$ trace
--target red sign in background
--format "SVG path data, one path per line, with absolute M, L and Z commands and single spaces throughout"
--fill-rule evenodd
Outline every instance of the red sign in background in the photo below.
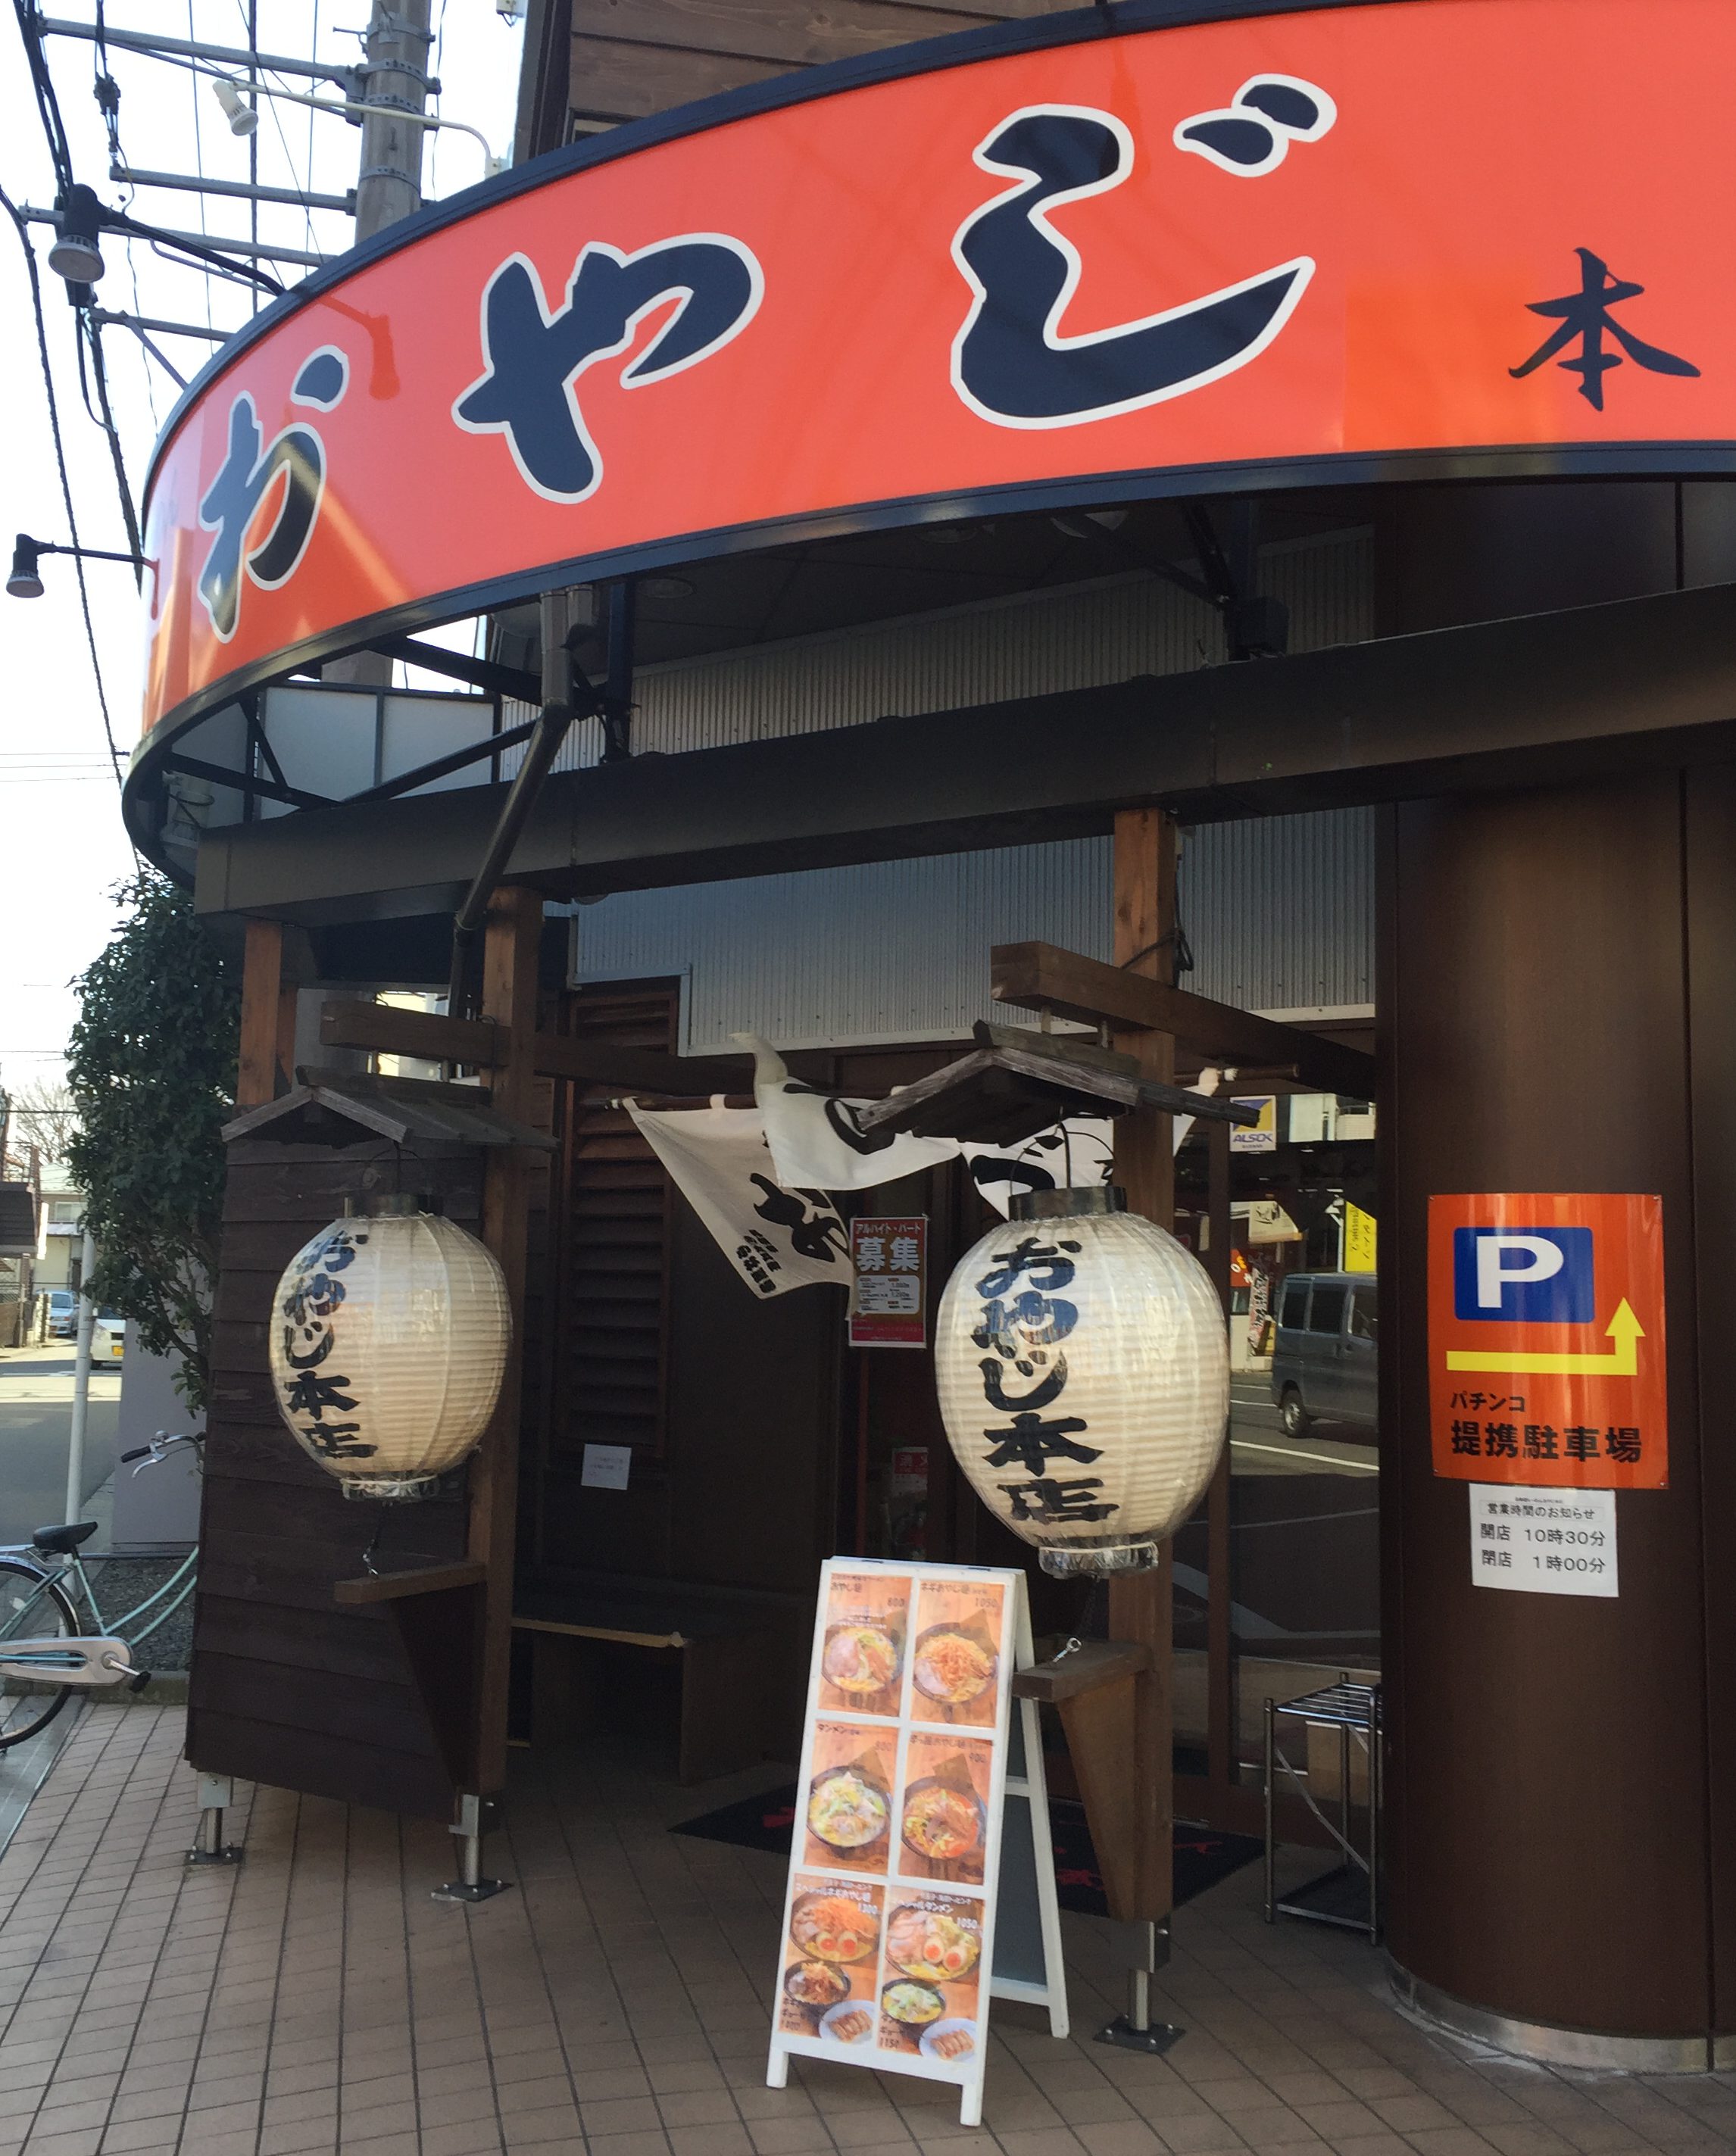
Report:
M 937 496 L 1050 497 L 1069 480 L 1240 467 L 1482 449 L 1622 451 L 1631 469 L 1669 469 L 1682 444 L 1736 445 L 1736 165 L 1704 110 L 1708 85 L 1736 80 L 1736 8 L 1709 0 L 1412 0 L 1111 34 L 809 98 L 564 172 L 408 242 L 295 305 L 202 387 L 172 425 L 149 485 L 150 629 L 146 727 L 218 685 L 259 675 L 276 654 L 333 645 L 362 621 L 433 619 L 537 584 L 543 566 L 704 557 L 744 530 L 773 539 L 865 506 L 912 520 Z M 974 300 L 966 236 L 991 205 L 1022 188 L 1004 131 L 1030 113 L 1084 116 L 1122 160 L 1118 177 L 1054 194 L 1019 240 L 1039 275 L 1071 249 L 1078 274 L 1034 339 L 1051 353 L 1112 341 L 1289 267 L 1297 272 L 1267 329 L 1178 391 L 1076 417 L 997 415 L 954 377 Z M 696 237 L 751 265 L 759 286 L 732 334 L 679 367 L 632 372 L 681 304 L 672 296 L 634 319 L 624 345 L 587 358 L 564 393 L 596 456 L 596 484 L 555 499 L 497 426 L 454 414 L 490 364 L 540 347 L 527 295 L 555 316 L 584 249 L 606 281 L 610 262 Z M 291 478 L 275 475 L 257 501 L 229 634 L 202 593 L 217 535 L 203 516 L 246 394 L 261 448 L 316 434 L 323 492 L 305 546 L 271 545 Z M 1282 112 L 1285 83 L 1303 85 L 1314 121 L 1267 128 L 1271 153 L 1255 169 L 1209 154 L 1246 95 Z M 522 287 L 516 331 L 485 352 L 484 294 L 506 272 Z M 336 362 L 299 403 L 291 388 L 322 351 Z
M 927 1344 L 927 1216 L 881 1217 L 859 1216 L 850 1223 L 853 1283 L 848 1336 L 851 1347 L 903 1347 L 922 1348 Z
M 1428 1229 L 1430 1387 L 1435 1473 L 1475 1482 L 1573 1487 L 1664 1488 L 1669 1479 L 1662 1199 L 1630 1194 L 1479 1194 L 1431 1197 Z

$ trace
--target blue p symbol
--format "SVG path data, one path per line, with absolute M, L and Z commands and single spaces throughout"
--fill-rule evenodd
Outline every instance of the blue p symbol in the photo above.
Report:
M 1454 1229 L 1454 1308 L 1456 1319 L 1568 1324 L 1592 1322 L 1595 1316 L 1592 1229 L 1585 1227 L 1503 1228 L 1462 1227 Z

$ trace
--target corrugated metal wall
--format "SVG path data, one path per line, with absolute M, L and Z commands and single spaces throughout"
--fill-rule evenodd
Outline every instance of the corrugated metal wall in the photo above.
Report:
M 991 1010 L 987 952 L 994 943 L 1037 937 L 1107 957 L 1111 909 L 1109 844 L 1092 839 L 619 896 L 576 909 L 575 978 L 598 980 L 676 974 L 685 978 L 684 1048 L 703 1053 L 748 1028 L 788 1045 L 958 1037 Z M 1191 668 L 1223 658 L 1216 614 L 1173 588 L 1140 577 L 644 671 L 639 679 L 635 746 L 666 753 Z M 1271 1010 L 1365 1006 L 1372 998 L 1372 819 L 1348 810 L 1203 827 L 1183 850 L 1180 904 L 1197 967 L 1188 985 L 1246 1008 Z M 1293 650 L 1364 639 L 1370 634 L 1371 542 L 1358 531 L 1264 552 L 1261 585 L 1291 605 Z M 594 754 L 587 727 L 573 762 Z
M 989 994 L 988 955 L 992 944 L 1037 938 L 1107 960 L 1110 954 L 1110 844 L 1091 839 L 708 884 L 662 892 L 624 894 L 576 909 L 576 977 L 581 980 L 685 976 L 684 1050 L 699 1053 L 727 1046 L 733 1030 L 751 1029 L 788 1046 L 961 1037 L 974 1020 L 996 1014 Z M 1180 896 L 1184 926 L 1197 963 L 1186 984 L 1200 993 L 1258 1010 L 1360 1008 L 1373 1000 L 1373 831 L 1370 814 L 1358 809 L 1203 827 L 1189 834 L 1182 853 Z
M 1152 576 L 1130 575 L 1032 596 L 1027 594 L 692 660 L 641 668 L 635 677 L 634 747 L 671 754 L 1076 687 L 1120 682 L 1138 675 L 1180 672 L 1225 659 L 1221 624 L 1215 610 Z M 1261 550 L 1260 588 L 1289 605 L 1292 651 L 1364 640 L 1372 634 L 1372 533 L 1358 530 Z M 555 767 L 581 767 L 596 761 L 601 731 L 592 722 L 577 728 Z M 534 715 L 531 706 L 510 704 L 506 725 Z M 507 776 L 516 767 L 516 754 L 501 759 Z

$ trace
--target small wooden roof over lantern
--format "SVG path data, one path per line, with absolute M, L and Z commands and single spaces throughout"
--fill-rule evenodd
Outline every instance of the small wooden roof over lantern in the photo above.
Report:
M 978 1045 L 970 1054 L 859 1111 L 860 1128 L 1002 1145 L 1016 1143 L 1070 1116 L 1117 1116 L 1141 1106 L 1200 1119 L 1249 1125 L 1257 1121 L 1258 1109 L 1221 1096 L 1209 1096 L 1140 1075 L 1135 1059 L 1071 1037 L 978 1024 L 973 1029 Z
M 492 1110 L 488 1092 L 481 1087 L 304 1067 L 297 1070 L 298 1083 L 288 1094 L 235 1116 L 221 1131 L 225 1143 L 240 1139 L 346 1147 L 372 1137 L 408 1147 L 419 1142 L 484 1147 L 523 1147 L 552 1152 L 557 1142 L 549 1133 L 507 1118 Z

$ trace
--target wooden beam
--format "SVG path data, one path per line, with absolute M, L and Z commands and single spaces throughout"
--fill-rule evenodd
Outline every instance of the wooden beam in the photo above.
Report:
M 249 919 L 245 927 L 236 1103 L 239 1111 L 270 1102 L 276 1096 L 284 930 L 277 921 Z
M 513 1587 L 531 1162 L 518 1148 L 490 1152 L 484 1178 L 482 1236 L 505 1272 L 513 1322 L 513 1342 L 499 1399 L 470 1468 L 468 1557 L 485 1568 L 484 1609 L 476 1700 L 478 1795 L 498 1795 L 504 1788 L 506 1761 L 507 1700 Z M 539 947 L 544 912 L 541 895 L 524 886 L 499 889 L 490 902 L 484 937 L 481 1015 L 510 1049 L 495 1070 L 491 1106 L 501 1114 L 523 1124 L 537 1123 L 539 1086 L 528 1050 L 537 1033 Z
M 716 1093 L 747 1093 L 752 1090 L 754 1064 L 752 1056 L 684 1057 L 536 1032 L 531 1037 L 532 1065 L 535 1074 L 675 1098 L 704 1098 Z M 511 1029 L 486 1019 L 463 1020 L 350 999 L 328 1001 L 321 1014 L 321 1037 L 324 1045 L 495 1069 L 506 1063 L 515 1045 Z
M 1014 1697 L 1032 1698 L 1053 1706 L 1127 1680 L 1150 1668 L 1149 1650 L 1132 1643 L 1099 1641 L 1082 1644 L 1065 1656 L 1014 1674 L 1011 1685 Z
M 715 1094 L 745 1094 L 752 1092 L 755 1065 L 752 1055 L 679 1056 L 541 1033 L 532 1047 L 533 1065 L 539 1075 L 676 1098 L 705 1098 Z
M 366 1606 L 483 1584 L 485 1574 L 483 1565 L 470 1561 L 362 1576 L 334 1583 L 334 1599 L 342 1606 Z
M 1131 1839 L 1126 1873 L 1129 1907 L 1112 1912 L 1129 1919 L 1162 1921 L 1173 1907 L 1173 1545 L 1165 1545 L 1159 1568 L 1148 1573 L 1112 1575 L 1107 1594 L 1110 1638 L 1147 1649 L 1150 1666 L 1132 1681 L 1130 1745 L 1133 1774 L 1123 1830 Z M 1153 984 L 1173 978 L 1176 917 L 1177 829 L 1174 819 L 1155 807 L 1119 811 L 1113 844 L 1113 951 L 1117 967 Z M 1115 1125 L 1115 1173 L 1131 1209 L 1168 1229 L 1174 1226 L 1174 1173 L 1172 1116 L 1154 1107 L 1139 1107 Z M 1175 1042 L 1171 1034 L 1142 1026 L 1112 1034 L 1112 1046 L 1138 1060 L 1142 1077 L 1168 1086 L 1174 1084 Z
M 1055 1015 L 1136 1033 L 1149 1030 L 1167 1034 L 1194 1054 L 1240 1068 L 1293 1070 L 1299 1081 L 1316 1090 L 1372 1100 L 1375 1089 L 1375 1058 L 1302 1029 L 1239 1009 L 1116 965 L 1108 965 L 1041 942 L 995 947 L 991 952 L 991 993 L 996 1000 L 1026 1009 L 1050 1009 Z
M 1636 767 L 1728 759 L 1736 750 L 1736 607 L 1725 584 L 1355 644 L 1249 665 L 1199 668 L 1173 675 L 552 774 L 508 870 L 554 897 L 597 895 L 1107 833 L 1118 803 L 1163 801 L 1190 822 L 1570 780 Z M 195 904 L 201 913 L 259 914 L 320 925 L 450 911 L 460 898 L 501 811 L 501 788 L 466 787 L 208 830 L 199 845 Z
M 1227 1787 L 1235 1779 L 1235 1712 L 1231 1597 L 1231 1461 L 1227 1432 L 1207 1499 L 1208 1570 L 1207 1616 L 1207 1750 L 1209 1778 L 1215 1785 Z M 1231 1156 L 1228 1127 L 1208 1125 L 1208 1271 L 1219 1295 L 1227 1327 L 1232 1322 L 1231 1248 L 1232 1245 Z
M 321 1045 L 372 1051 L 490 1069 L 505 1061 L 511 1045 L 499 1027 L 488 1019 L 466 1020 L 348 998 L 327 1001 L 321 1012 L 320 1034 Z

